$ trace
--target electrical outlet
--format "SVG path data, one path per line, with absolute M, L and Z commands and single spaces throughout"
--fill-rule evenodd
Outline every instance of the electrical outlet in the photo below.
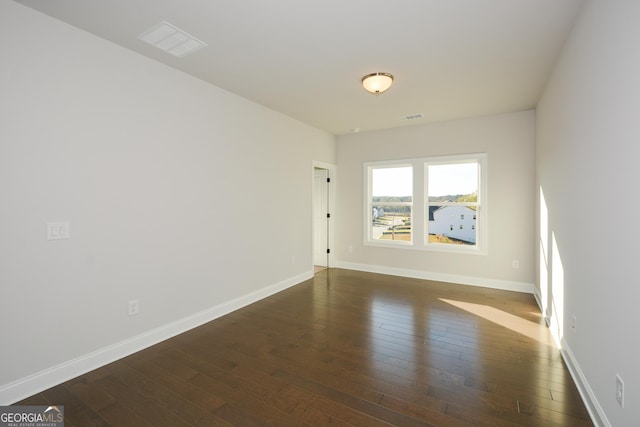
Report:
M 512 268 L 515 269 L 519 269 L 520 267 L 520 265 L 519 260 L 513 260 L 512 263 Z
M 616 399 L 620 407 L 624 408 L 624 383 L 622 379 L 618 373 L 616 376 Z
M 131 316 L 139 314 L 139 301 L 137 300 L 132 300 L 128 302 L 128 315 Z
M 575 315 L 573 316 L 572 317 L 572 322 L 571 327 L 573 332 L 576 332 L 577 324 L 577 319 Z
M 348 246 L 348 253 L 353 253 L 353 246 Z
M 292 255 L 291 258 L 291 264 L 294 265 L 296 264 L 296 259 L 295 255 Z

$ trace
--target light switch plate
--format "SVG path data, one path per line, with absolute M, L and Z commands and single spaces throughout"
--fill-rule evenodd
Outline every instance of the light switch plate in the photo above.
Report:
M 47 240 L 51 240 L 70 239 L 70 226 L 69 222 L 47 222 Z

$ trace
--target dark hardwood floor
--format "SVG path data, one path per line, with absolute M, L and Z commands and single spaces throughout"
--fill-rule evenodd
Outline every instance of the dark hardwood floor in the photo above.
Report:
M 311 425 L 376 426 L 593 426 L 557 348 L 555 348 L 532 295 L 335 269 L 320 271 L 315 278 L 181 335 L 31 397 L 17 404 L 64 405 L 66 427 L 109 426 L 288 426 Z

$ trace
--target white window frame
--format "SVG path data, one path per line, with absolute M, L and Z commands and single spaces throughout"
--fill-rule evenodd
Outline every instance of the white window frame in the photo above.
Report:
M 484 255 L 488 254 L 488 157 L 486 153 L 468 154 L 371 162 L 364 162 L 364 169 L 365 196 L 364 205 L 364 246 L 388 247 L 437 252 Z M 463 245 L 439 243 L 429 243 L 428 234 L 429 221 L 428 214 L 428 165 L 460 164 L 460 163 L 478 163 L 479 167 L 478 176 L 478 201 L 469 203 L 463 202 L 453 202 L 452 205 L 473 205 L 476 209 L 476 245 Z M 413 172 L 413 191 L 411 209 L 412 237 L 411 242 L 372 239 L 372 169 L 379 168 L 406 167 L 411 165 Z

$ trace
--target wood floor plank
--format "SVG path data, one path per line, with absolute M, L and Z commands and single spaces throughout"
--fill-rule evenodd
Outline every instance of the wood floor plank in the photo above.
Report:
M 106 366 L 25 399 L 17 404 L 64 405 L 67 426 L 281 426 L 322 425 L 380 427 L 395 425 L 455 427 L 482 426 L 512 427 L 517 426 L 593 426 L 592 422 L 560 354 L 555 347 L 532 295 L 346 270 L 327 269 L 307 281 Z
M 147 396 L 141 393 L 135 388 L 131 387 L 114 376 L 109 376 L 96 382 L 96 386 L 103 390 L 114 398 L 119 406 L 126 408 L 137 417 L 144 419 L 152 425 L 170 425 L 180 427 L 187 427 L 189 424 L 180 417 L 168 410 L 163 406 L 155 402 Z M 112 407 L 108 407 L 97 412 L 102 413 Z
M 429 425 L 416 419 L 400 413 L 372 403 L 317 382 L 306 379 L 297 375 L 291 375 L 284 371 L 277 371 L 274 375 L 289 382 L 326 398 L 337 402 L 378 419 L 393 425 L 412 426 L 422 426 Z
M 181 378 L 162 368 L 155 363 L 153 359 L 145 356 L 138 359 L 132 359 L 127 361 L 127 365 L 154 381 L 156 385 L 156 392 L 159 393 L 171 392 L 168 396 L 161 399 L 171 400 L 173 406 L 185 405 L 183 411 L 194 416 L 201 417 L 206 413 L 212 412 L 226 403 L 221 397 L 193 385 Z
M 334 418 L 341 420 L 353 425 L 366 427 L 388 425 L 387 423 L 377 420 L 343 405 L 325 398 L 317 394 L 291 384 L 285 381 L 281 381 L 287 386 L 279 393 L 289 396 L 305 405 L 317 408 L 329 414 Z M 223 352 L 228 355 L 242 364 L 244 363 L 260 371 L 260 375 L 265 376 L 272 376 L 277 370 L 285 368 L 302 376 L 309 374 L 317 374 L 317 369 L 308 369 L 308 366 L 299 367 L 295 367 L 288 361 L 279 360 L 268 354 L 260 354 L 256 355 L 253 351 L 254 349 L 245 348 L 246 352 L 240 351 L 236 349 Z M 321 378 L 326 379 L 328 374 L 319 372 Z M 377 392 L 374 400 L 378 401 L 381 397 Z M 294 413 L 302 408 L 298 405 L 293 412 Z M 360 389 L 354 395 L 361 396 Z M 357 384 L 351 383 L 352 387 L 358 388 Z M 209 353 L 209 357 L 216 357 Z M 315 425 L 324 425 L 320 423 Z
M 96 427 L 103 427 L 112 425 L 92 410 L 79 398 L 67 389 L 68 382 L 44 391 L 39 395 L 43 397 L 43 401 L 39 403 L 34 402 L 30 404 L 55 405 L 60 405 L 64 406 L 65 412 L 65 425 L 67 421 L 73 424 L 81 426 Z M 18 404 L 22 404 L 20 401 Z
M 195 386 L 179 378 L 157 366 L 149 359 L 141 356 L 138 360 L 130 358 L 127 365 L 148 378 L 152 379 L 157 385 L 153 393 L 159 393 L 166 394 L 170 400 L 168 407 L 179 414 L 193 425 L 222 426 L 232 425 L 212 413 L 227 403 L 223 399 L 207 390 Z

